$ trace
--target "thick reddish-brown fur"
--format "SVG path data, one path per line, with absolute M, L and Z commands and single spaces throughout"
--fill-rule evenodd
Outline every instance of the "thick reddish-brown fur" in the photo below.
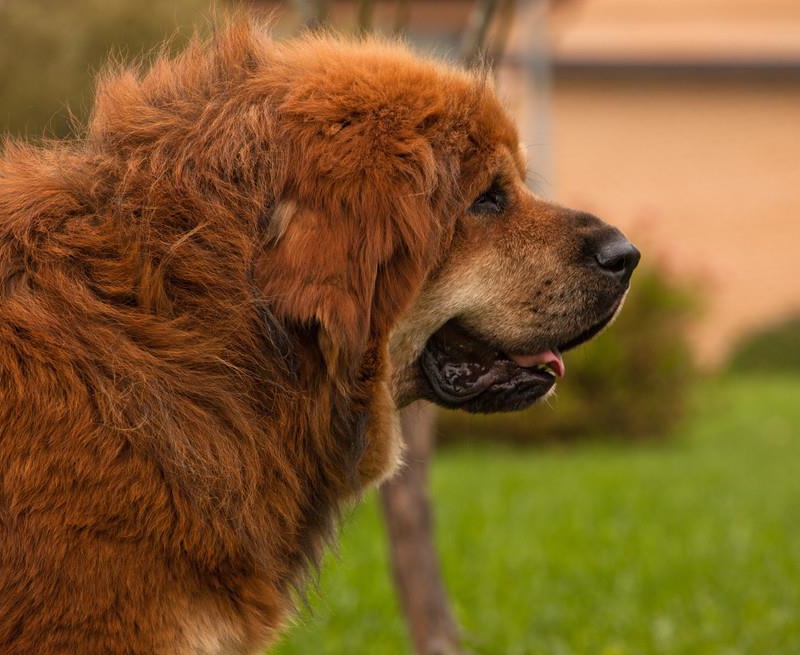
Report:
M 472 175 L 461 154 L 485 141 L 506 141 L 516 152 L 516 137 L 503 120 L 488 137 L 476 116 L 502 112 L 480 79 L 416 59 L 401 47 L 379 43 L 353 44 L 314 36 L 279 45 L 246 22 L 236 21 L 207 41 L 196 40 L 177 58 L 162 57 L 145 73 L 124 69 L 102 76 L 86 135 L 69 142 L 37 146 L 9 142 L 0 161 L 0 651 L 6 655 L 97 655 L 175 653 L 249 653 L 271 641 L 292 605 L 292 591 L 315 563 L 340 505 L 392 468 L 396 453 L 387 353 L 389 332 L 450 240 L 462 181 Z

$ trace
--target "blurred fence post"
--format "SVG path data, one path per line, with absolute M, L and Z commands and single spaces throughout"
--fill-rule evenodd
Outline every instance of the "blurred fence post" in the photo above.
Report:
M 399 599 L 406 617 L 414 651 L 419 655 L 455 655 L 460 653 L 458 629 L 451 613 L 445 588 L 441 576 L 433 531 L 432 505 L 428 493 L 428 466 L 434 446 L 435 406 L 423 401 L 416 401 L 401 411 L 401 425 L 406 444 L 405 465 L 399 474 L 381 487 L 381 498 L 388 535 L 393 574 Z

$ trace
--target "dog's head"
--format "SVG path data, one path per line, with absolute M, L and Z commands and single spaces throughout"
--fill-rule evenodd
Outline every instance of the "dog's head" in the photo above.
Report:
M 399 404 L 421 397 L 447 407 L 476 412 L 508 411 L 525 408 L 551 391 L 565 371 L 563 353 L 597 335 L 616 315 L 622 305 L 632 273 L 641 255 L 620 232 L 589 214 L 567 209 L 548 203 L 529 191 L 524 184 L 524 166 L 515 143 L 490 138 L 464 157 L 476 173 L 461 182 L 465 199 L 458 213 L 454 237 L 439 266 L 429 274 L 419 295 L 392 335 L 392 355 L 396 364 L 394 382 Z M 506 117 L 499 113 L 493 120 L 503 123 Z
M 422 397 L 445 406 L 485 412 L 522 409 L 547 393 L 564 372 L 563 352 L 592 337 L 612 320 L 622 303 L 640 253 L 616 230 L 590 215 L 558 207 L 536 196 L 525 186 L 526 164 L 513 123 L 497 100 L 485 75 L 469 73 L 419 59 L 400 46 L 377 43 L 345 44 L 325 39 L 311 39 L 284 47 L 270 69 L 283 86 L 274 81 L 277 166 L 281 192 L 273 210 L 269 228 L 273 238 L 258 272 L 267 296 L 281 316 L 320 328 L 317 337 L 329 373 L 338 379 L 349 376 L 374 400 L 377 382 L 386 388 L 382 408 L 390 406 L 389 387 L 398 406 Z M 365 412 L 379 422 L 373 401 L 365 404 Z

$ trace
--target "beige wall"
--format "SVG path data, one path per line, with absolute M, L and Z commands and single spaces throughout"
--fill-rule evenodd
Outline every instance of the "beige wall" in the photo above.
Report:
M 719 59 L 737 60 L 796 59 L 800 54 L 800 2 L 796 0 L 570 0 L 554 2 L 554 10 L 551 20 L 552 45 L 556 57 L 563 60 L 606 58 L 635 58 L 639 60 L 656 60 L 668 57 L 673 60 Z
M 705 76 L 683 77 L 648 75 L 606 79 L 596 76 L 567 76 L 556 80 L 553 97 L 553 182 L 556 198 L 567 204 L 584 207 L 619 225 L 643 246 L 645 261 L 661 263 L 678 276 L 699 287 L 708 298 L 705 314 L 694 336 L 702 362 L 714 365 L 725 355 L 732 341 L 748 329 L 800 310 L 800 81 L 713 78 Z

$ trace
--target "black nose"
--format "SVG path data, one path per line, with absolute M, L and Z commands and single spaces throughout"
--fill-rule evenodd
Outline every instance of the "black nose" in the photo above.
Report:
M 627 283 L 639 262 L 641 255 L 637 248 L 617 230 L 613 230 L 610 236 L 601 243 L 595 253 L 595 259 L 600 270 L 605 274 L 616 279 L 621 283 Z

